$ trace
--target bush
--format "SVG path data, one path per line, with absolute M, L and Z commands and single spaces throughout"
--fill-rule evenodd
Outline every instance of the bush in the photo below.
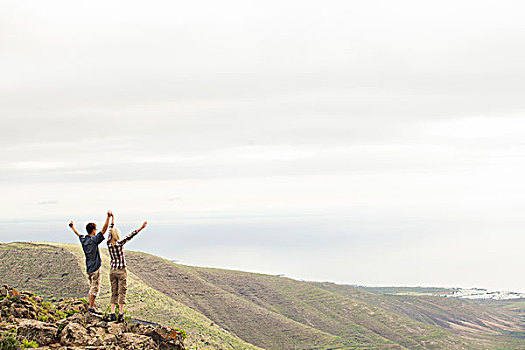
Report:
M 38 344 L 34 341 L 28 341 L 27 339 L 23 339 L 22 348 L 22 349 L 33 348 L 38 348 Z
M 77 310 L 73 309 L 71 310 L 65 312 L 67 313 L 65 313 L 68 317 L 74 315 L 74 314 L 80 312 Z
M 187 335 L 186 331 L 182 329 L 177 328 L 173 328 L 177 331 L 180 332 L 182 340 L 186 339 Z
M 0 350 L 19 350 L 21 345 L 19 341 L 11 334 L 7 333 L 5 333 L 0 341 Z
M 34 341 L 29 341 L 26 339 L 24 339 L 22 345 L 22 349 L 33 348 L 38 348 L 38 344 Z

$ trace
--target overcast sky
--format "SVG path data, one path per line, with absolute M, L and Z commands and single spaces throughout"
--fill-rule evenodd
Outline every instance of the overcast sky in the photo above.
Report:
M 480 287 L 525 291 L 524 267 L 525 227 L 525 3 L 521 1 L 190 1 L 9 1 L 4 1 L 0 13 L 0 112 L 2 136 L 0 140 L 0 241 L 29 240 L 77 241 L 66 225 L 73 218 L 81 229 L 90 220 L 102 225 L 106 210 L 113 209 L 119 226 L 128 231 L 147 219 L 151 225 L 129 245 L 129 249 L 141 250 L 189 264 L 230 268 L 290 276 L 294 278 L 371 285 L 410 285 Z

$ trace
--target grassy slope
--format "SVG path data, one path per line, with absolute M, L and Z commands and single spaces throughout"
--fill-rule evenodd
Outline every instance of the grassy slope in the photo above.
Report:
M 258 305 L 240 296 L 230 292 L 199 276 L 197 268 L 172 263 L 149 254 L 133 252 L 127 252 L 127 259 L 130 264 L 130 269 L 152 287 L 206 315 L 224 328 L 230 330 L 242 338 L 262 347 L 270 349 L 328 349 L 368 347 L 372 344 L 378 348 L 392 343 L 363 329 L 362 334 L 370 333 L 369 337 L 356 334 L 356 339 L 347 339 L 341 338 L 295 321 L 268 308 Z
M 511 306 L 512 302 L 502 302 L 463 300 L 427 295 L 394 295 L 373 293 L 343 285 L 339 285 L 331 283 L 311 283 L 321 288 L 379 306 L 383 308 L 418 321 L 437 326 L 463 336 L 471 338 L 480 346 L 515 349 L 525 346 L 525 339 L 517 337 L 510 337 L 509 335 L 525 334 L 525 320 L 520 312 Z
M 234 330 L 242 339 L 252 339 L 254 343 L 267 348 L 309 348 L 317 338 L 312 338 L 312 328 L 334 336 L 341 344 L 332 343 L 331 347 L 352 348 L 359 345 L 365 348 L 375 348 L 388 347 L 396 344 L 413 349 L 420 348 L 440 348 L 455 349 L 480 348 L 480 344 L 472 345 L 470 341 L 440 329 L 374 306 L 365 302 L 319 288 L 311 284 L 281 277 L 227 270 L 193 267 L 174 264 L 168 261 L 146 254 L 136 252 L 128 254 L 128 260 L 134 261 L 133 271 L 153 287 L 202 312 L 225 328 Z M 278 322 L 271 319 L 272 315 L 281 315 L 292 321 L 285 335 L 289 335 L 293 341 L 280 343 L 280 347 L 270 343 L 266 333 L 279 328 Z M 251 324 L 253 327 L 241 327 L 236 323 Z M 263 309 L 267 310 L 264 318 L 259 316 Z M 301 324 L 309 328 L 297 328 L 296 324 Z
M 83 270 L 79 268 L 78 259 L 63 248 L 56 248 L 46 244 L 9 243 L 11 244 L 0 244 L 0 274 L 1 282 L 16 287 L 22 287 L 28 290 L 38 292 L 41 296 L 50 299 L 57 295 L 64 298 L 73 297 L 84 297 L 88 285 L 83 273 Z
M 0 245 L 0 258 L 2 262 L 0 273 L 0 282 L 36 292 L 51 299 L 65 297 L 85 297 L 88 289 L 88 285 L 84 273 L 85 268 L 83 251 L 79 245 L 52 243 L 10 243 Z M 149 287 L 132 273 L 128 272 L 128 312 L 134 317 L 156 322 L 186 330 L 188 336 L 186 343 L 187 349 L 250 349 L 255 350 L 259 348 L 245 342 L 217 325 L 205 316 L 190 308 Z M 101 306 L 109 305 L 110 289 L 108 264 L 109 258 L 106 250 L 102 248 L 101 253 L 103 261 L 101 291 L 96 303 Z M 39 266 L 45 266 L 45 269 L 35 269 Z M 62 277 L 65 270 L 70 274 Z

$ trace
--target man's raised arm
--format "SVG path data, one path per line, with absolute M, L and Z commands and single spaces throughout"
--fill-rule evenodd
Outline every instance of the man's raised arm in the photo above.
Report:
M 72 220 L 69 224 L 69 226 L 74 232 L 77 236 L 80 236 L 80 234 L 76 229 L 74 226 L 73 222 Z
M 109 219 L 112 215 L 112 212 L 110 211 L 108 211 L 106 220 L 104 225 L 101 231 L 102 234 L 104 235 L 107 230 L 107 229 L 109 225 Z

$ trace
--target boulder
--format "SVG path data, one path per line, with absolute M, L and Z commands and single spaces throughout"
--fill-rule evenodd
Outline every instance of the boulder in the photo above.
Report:
M 13 315 L 18 318 L 29 318 L 29 312 L 26 308 L 22 307 L 15 307 L 13 311 Z
M 102 327 L 93 326 L 88 328 L 88 333 L 93 336 L 98 336 L 103 338 L 106 333 L 106 329 Z
M 40 345 L 47 345 L 52 344 L 57 342 L 58 340 L 57 334 L 58 330 L 54 325 L 34 320 L 25 320 L 19 323 L 17 331 L 17 335 L 26 339 L 37 342 Z
M 103 342 L 106 344 L 111 344 L 116 342 L 117 338 L 114 334 L 113 334 L 108 333 L 103 336 Z
M 85 317 L 84 315 L 80 313 L 77 313 L 67 318 L 68 322 L 72 323 L 85 324 Z
M 72 323 L 68 323 L 60 333 L 60 343 L 66 345 L 82 345 L 86 346 L 90 344 L 91 337 L 85 328 L 79 324 L 74 322 L 70 322 Z
M 131 333 L 123 333 L 120 338 L 121 345 L 123 349 L 129 350 L 133 349 L 140 350 L 150 350 L 159 349 L 155 342 L 149 337 L 142 335 Z
M 114 323 L 109 323 L 108 328 L 108 333 L 118 336 L 125 332 L 125 324 L 121 323 L 116 323 L 112 322 Z

